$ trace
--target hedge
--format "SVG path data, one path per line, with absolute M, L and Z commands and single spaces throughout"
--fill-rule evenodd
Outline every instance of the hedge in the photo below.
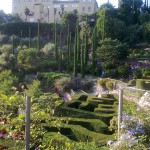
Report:
M 94 107 L 88 102 L 82 102 L 79 107 L 79 109 L 87 111 L 92 111 L 93 112 L 94 111 Z
M 61 120 L 62 123 L 72 124 L 75 125 L 79 125 L 85 128 L 86 128 L 91 131 L 103 133 L 107 134 L 108 133 L 108 129 L 107 129 L 108 127 L 105 123 L 98 119 L 92 119 L 76 118 L 60 117 L 56 117 L 51 120 L 52 122 L 56 120 Z
M 61 134 L 68 137 L 70 139 L 76 141 L 87 142 L 87 141 L 91 142 L 93 141 L 98 142 L 102 140 L 105 141 L 105 145 L 107 140 L 107 139 L 111 139 L 115 136 L 113 135 L 109 135 L 93 132 L 79 125 L 78 125 L 62 124 L 59 128 L 59 130 L 60 134 Z M 53 129 L 57 127 L 54 127 L 47 124 L 42 124 L 43 127 L 49 132 L 53 132 Z
M 31 36 L 32 38 L 36 36 L 37 36 L 38 28 L 37 30 L 38 23 L 22 22 L 11 22 L 13 23 L 9 23 L 1 25 L 0 26 L 0 30 L 1 34 L 5 34 L 9 36 L 15 35 L 20 37 L 20 33 L 22 29 L 23 34 L 21 35 L 24 37 L 29 37 L 29 26 L 31 29 Z M 54 31 L 52 30 L 54 30 L 53 23 L 52 24 L 44 23 L 40 23 L 40 35 L 42 36 L 46 36 L 51 35 L 51 38 L 53 38 Z M 60 32 L 59 29 L 61 28 L 56 28 L 58 29 L 58 33 Z M 59 24 L 56 25 L 59 26 Z
M 79 101 L 71 100 L 73 101 L 70 101 L 64 104 L 68 107 L 73 108 L 79 108 L 79 105 L 83 102 Z
M 64 106 L 60 106 L 62 107 L 58 107 L 54 114 L 54 116 L 65 117 L 67 116 L 68 117 L 80 118 L 93 119 L 99 119 L 101 120 L 108 125 L 110 120 L 115 115 L 111 114 L 97 114 L 93 112 L 90 112 L 86 111 L 73 108 L 71 108 Z
M 144 90 L 150 90 L 150 80 L 142 79 L 137 79 L 136 82 L 136 88 Z
M 94 112 L 104 114 L 115 114 L 116 110 L 115 112 L 115 109 L 110 109 L 106 108 L 108 109 L 102 108 L 96 108 L 95 107 Z

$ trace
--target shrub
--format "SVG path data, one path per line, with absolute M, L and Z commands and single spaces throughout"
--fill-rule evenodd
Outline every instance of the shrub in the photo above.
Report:
M 143 68 L 142 71 L 142 77 L 146 77 L 150 76 L 150 68 Z
M 30 49 L 20 50 L 18 56 L 17 55 L 18 65 L 19 67 L 27 71 L 36 70 L 41 66 L 41 52 L 38 51 L 38 50 L 31 48 Z
M 55 87 L 58 91 L 65 92 L 69 92 L 69 94 L 71 89 L 70 86 L 71 78 L 65 77 L 60 78 L 62 79 L 56 79 L 55 82 Z
M 98 82 L 98 83 L 102 88 L 106 88 L 106 82 L 109 80 L 104 78 L 103 79 L 99 79 Z
M 138 79 L 140 79 L 142 77 L 142 73 L 140 69 L 136 69 L 133 73 L 133 78 Z
M 44 48 L 41 49 L 41 50 L 45 55 L 46 57 L 53 56 L 54 56 L 55 50 L 54 52 L 55 48 L 55 45 L 53 43 L 49 43 L 45 45 Z
M 18 78 L 14 75 L 12 74 L 11 70 L 5 70 L 7 71 L 2 71 L 0 74 L 0 84 L 1 82 L 0 87 L 0 93 L 3 94 L 10 95 L 13 91 L 12 92 L 12 87 L 18 82 Z
M 117 70 L 120 75 L 120 76 L 124 77 L 128 77 L 129 73 L 129 66 L 127 65 L 122 65 L 118 67 Z
M 32 97 L 39 97 L 43 94 L 41 89 L 40 86 L 40 81 L 36 80 L 33 80 L 32 84 L 28 85 L 28 89 L 29 88 L 26 92 L 27 94 L 28 95 Z

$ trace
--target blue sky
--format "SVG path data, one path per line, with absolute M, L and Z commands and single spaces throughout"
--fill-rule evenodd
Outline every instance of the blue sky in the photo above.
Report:
M 12 0 L 0 0 L 0 9 L 3 9 L 5 13 L 11 13 L 12 9 Z M 116 8 L 118 5 L 118 0 L 109 0 L 111 4 L 112 3 Z M 104 3 L 108 2 L 108 0 L 97 0 L 99 6 Z

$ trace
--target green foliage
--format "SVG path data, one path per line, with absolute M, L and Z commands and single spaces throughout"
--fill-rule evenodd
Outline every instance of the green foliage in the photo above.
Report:
M 71 83 L 71 78 L 65 77 L 60 78 L 62 79 L 56 79 L 55 82 L 55 87 L 58 91 L 65 92 L 69 92 L 69 94 L 71 90 L 70 81 Z
M 126 84 L 129 86 L 135 86 L 136 84 L 136 80 L 134 79 L 132 80 L 131 80 Z
M 25 92 L 28 96 L 37 98 L 38 97 L 42 95 L 43 94 L 41 89 L 40 86 L 41 84 L 39 80 L 33 80 L 33 83 L 29 85 L 28 86 L 28 90 L 25 91 Z
M 11 22 L 13 23 L 9 23 L 2 25 L 0 25 L 0 31 L 2 34 L 6 34 L 6 35 L 10 36 L 14 35 L 20 37 L 20 31 L 22 28 L 23 34 L 23 38 L 28 37 L 29 37 L 29 26 L 31 29 L 31 38 L 36 37 L 37 35 L 37 23 L 25 22 Z M 40 29 L 43 29 L 39 31 L 41 31 L 41 35 L 45 35 L 46 32 L 48 36 L 49 35 L 52 35 L 54 34 L 53 29 L 53 24 L 43 23 L 41 24 L 40 25 Z M 52 37 L 54 36 L 51 36 L 51 41 L 52 39 Z M 59 32 L 59 27 L 58 30 Z M 58 24 L 57 26 L 59 26 Z
M 109 38 L 107 40 L 107 37 L 104 41 L 100 41 L 100 44 L 101 46 L 97 48 L 96 55 L 97 53 L 97 59 L 103 62 L 104 65 L 102 65 L 106 68 L 108 68 L 110 66 L 114 66 L 114 69 L 117 64 L 122 62 L 126 60 L 128 54 L 127 51 L 127 45 L 125 44 L 123 44 L 117 40 L 113 40 Z
M 7 35 L 1 35 L 0 33 L 0 44 L 8 44 L 9 40 L 10 42 L 10 37 Z
M 133 73 L 133 78 L 138 79 L 139 79 L 143 76 L 142 75 L 141 69 L 135 69 Z
M 125 77 L 125 78 L 129 76 L 129 65 L 127 64 L 123 65 L 122 65 L 117 68 L 117 70 L 118 72 L 121 77 Z
M 143 68 L 142 71 L 142 77 L 149 77 L 150 75 L 150 68 Z
M 10 70 L 5 70 L 7 71 L 2 71 L 0 74 L 0 84 L 1 82 L 0 87 L 0 93 L 3 94 L 10 95 L 13 91 L 12 92 L 12 87 L 18 82 L 18 78 L 14 75 L 12 73 Z
M 12 47 L 13 46 L 9 45 L 4 44 L 4 45 L 0 47 L 0 71 L 4 70 L 5 69 L 12 69 L 14 67 L 14 63 L 15 57 L 12 53 Z
M 55 46 L 53 43 L 48 43 L 40 50 L 44 53 L 45 57 L 51 58 L 54 57 L 55 51 L 54 52 Z
M 137 79 L 136 82 L 136 88 L 146 90 L 150 90 L 150 80 L 142 79 Z
M 19 68 L 21 68 L 27 71 L 32 70 L 32 71 L 38 69 L 40 67 L 41 63 L 41 58 L 42 60 L 41 56 L 41 52 L 35 49 L 31 48 L 30 49 L 20 50 L 18 55 L 17 58 Z
M 149 42 L 150 34 L 150 22 L 147 22 L 145 25 L 146 32 L 145 35 Z
M 109 90 L 113 90 L 114 84 L 112 81 L 107 81 L 106 84 L 107 89 Z
M 113 7 L 109 7 L 105 6 L 103 7 L 99 10 L 97 14 L 98 14 L 98 18 L 96 24 L 101 40 L 104 40 L 106 38 L 110 38 L 114 39 L 123 40 L 126 33 L 125 34 L 126 28 L 125 23 L 117 18 L 117 14 L 115 9 Z
M 77 18 L 78 18 L 77 14 L 73 12 L 65 12 L 62 16 L 62 23 L 64 27 L 64 28 L 67 32 L 68 24 L 70 28 L 70 32 L 73 33 L 75 32 L 75 27 L 77 22 Z
M 97 81 L 100 86 L 105 89 L 112 90 L 113 90 L 114 84 L 114 82 L 106 78 L 101 78 L 103 79 L 98 79 Z

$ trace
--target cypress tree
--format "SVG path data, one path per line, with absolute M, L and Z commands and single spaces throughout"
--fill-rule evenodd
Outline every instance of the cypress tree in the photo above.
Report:
M 23 48 L 23 44 L 22 37 L 22 29 L 21 32 L 20 42 L 21 50 Z
M 73 76 L 76 77 L 77 77 L 77 31 L 76 33 L 77 29 L 75 29 L 75 36 L 74 49 L 74 67 Z
M 37 50 L 40 50 L 40 21 L 38 21 L 38 29 L 37 42 Z
M 70 45 L 69 40 L 70 36 L 69 38 L 70 33 L 69 30 L 69 26 L 68 24 L 68 29 L 67 42 L 67 73 L 69 73 L 69 63 L 70 65 L 69 56 L 69 43 Z
M 70 31 L 69 38 L 69 63 L 71 60 L 71 44 L 72 36 L 71 38 L 71 33 Z
M 88 57 L 88 41 L 87 32 L 85 32 L 84 45 L 85 54 L 84 55 L 84 61 L 85 67 L 87 65 Z M 88 19 L 86 15 L 86 27 L 88 23 Z
M 103 22 L 102 35 L 102 40 L 106 39 L 105 38 L 105 20 L 106 12 L 106 8 L 104 8 L 104 10 L 103 14 L 104 12 L 103 17 Z
M 29 48 L 31 48 L 31 27 L 29 27 Z
M 54 34 L 54 38 L 55 50 L 55 57 L 57 63 L 58 54 L 57 49 L 57 23 L 55 21 L 54 29 L 55 33 Z
M 59 71 L 62 72 L 62 32 L 60 32 L 60 42 L 59 55 Z
M 80 41 L 79 28 L 79 19 L 77 22 L 77 32 L 76 30 L 77 34 L 76 32 L 77 38 L 77 62 L 81 61 L 80 60 Z
M 12 42 L 12 54 L 14 55 L 15 44 L 14 37 L 13 35 Z
M 92 59 L 93 73 L 94 73 L 95 68 L 96 64 L 95 59 L 95 54 L 97 42 L 97 38 L 96 37 L 97 31 L 96 26 L 93 31 L 92 40 Z
M 81 47 L 81 75 L 83 79 L 85 77 L 84 70 L 84 44 L 82 44 Z

